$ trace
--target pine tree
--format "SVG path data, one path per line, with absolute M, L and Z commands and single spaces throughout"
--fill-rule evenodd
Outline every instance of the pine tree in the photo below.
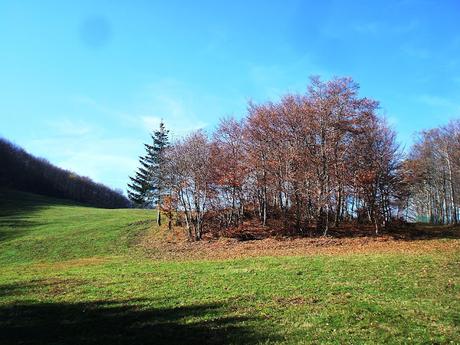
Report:
M 165 127 L 163 121 L 160 121 L 159 131 L 155 131 L 152 137 L 153 141 L 153 145 L 148 148 L 152 152 L 151 156 L 152 178 L 151 182 L 152 192 L 152 200 L 157 209 L 157 224 L 161 226 L 161 210 L 162 198 L 167 192 L 166 188 L 165 151 L 169 144 L 168 135 L 169 131 Z
M 128 196 L 130 200 L 131 200 L 135 207 L 142 208 L 151 207 L 151 181 L 152 177 L 151 164 L 151 153 L 148 147 L 151 145 L 144 144 L 148 153 L 144 156 L 140 156 L 139 159 L 140 166 L 134 177 L 129 177 L 131 182 L 128 186 Z
M 128 196 L 135 206 L 144 208 L 149 207 L 157 207 L 157 224 L 161 226 L 161 214 L 160 212 L 163 195 L 167 192 L 165 187 L 166 183 L 165 170 L 165 151 L 169 144 L 168 135 L 169 131 L 165 127 L 163 121 L 160 122 L 159 130 L 155 131 L 151 136 L 152 140 L 152 144 L 144 144 L 146 151 L 146 155 L 139 158 L 140 166 L 134 177 L 130 177 L 132 183 L 128 184 Z

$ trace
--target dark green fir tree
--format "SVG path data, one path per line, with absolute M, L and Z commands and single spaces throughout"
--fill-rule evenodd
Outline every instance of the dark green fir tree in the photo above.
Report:
M 166 184 L 167 179 L 165 165 L 165 152 L 169 145 L 169 140 L 168 136 L 169 132 L 165 127 L 163 121 L 160 122 L 159 130 L 155 131 L 152 136 L 153 141 L 153 145 L 148 147 L 149 152 L 151 152 L 150 159 L 149 161 L 151 165 L 152 176 L 151 181 L 151 188 L 152 204 L 157 208 L 157 224 L 161 226 L 161 208 L 163 196 L 167 193 Z
M 166 186 L 165 153 L 169 143 L 168 135 L 169 131 L 167 131 L 162 120 L 158 130 L 151 135 L 152 140 L 152 144 L 144 144 L 146 151 L 146 155 L 139 158 L 140 166 L 134 177 L 130 177 L 131 182 L 128 186 L 128 196 L 135 206 L 145 208 L 156 207 L 157 211 L 157 224 L 161 226 L 161 208 L 162 198 L 166 192 Z
M 134 177 L 129 177 L 131 181 L 128 185 L 128 196 L 131 201 L 135 207 L 140 208 L 147 208 L 151 207 L 151 181 L 152 177 L 151 164 L 151 154 L 148 149 L 149 144 L 144 144 L 147 150 L 147 155 L 139 157 L 139 162 L 140 166 L 136 172 Z

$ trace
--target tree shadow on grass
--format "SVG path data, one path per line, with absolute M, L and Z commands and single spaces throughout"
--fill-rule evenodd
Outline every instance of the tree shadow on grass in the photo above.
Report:
M 24 236 L 29 233 L 32 228 L 39 225 L 43 223 L 32 220 L 27 219 L 23 216 L 17 217 L 8 217 L 0 215 L 0 243 L 6 241 L 10 240 Z
M 276 339 L 260 333 L 250 326 L 256 319 L 229 314 L 225 307 L 219 303 L 196 304 L 174 307 L 153 307 L 152 304 L 160 304 L 158 300 L 137 299 L 131 300 L 101 301 L 66 303 L 21 302 L 0 306 L 0 344 L 12 344 L 152 344 L 254 344 Z M 0 289 L 3 296 L 20 294 L 23 288 L 12 285 L 2 285 Z
M 38 221 L 33 214 L 39 211 L 54 206 L 79 205 L 68 200 L 52 198 L 21 192 L 9 190 L 10 189 L 0 188 L 0 243 L 8 240 L 17 238 L 25 235 L 30 231 L 32 227 L 45 224 L 43 221 Z
M 23 216 L 39 210 L 45 208 L 52 206 L 84 206 L 74 202 L 64 199 L 60 199 L 11 190 L 0 187 L 0 216 L 7 217 Z

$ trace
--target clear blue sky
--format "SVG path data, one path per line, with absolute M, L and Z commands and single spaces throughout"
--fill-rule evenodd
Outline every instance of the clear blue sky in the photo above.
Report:
M 0 0 L 0 134 L 36 155 L 44 157 L 53 163 L 114 187 L 125 190 L 127 178 L 136 168 L 138 155 L 143 153 L 142 143 L 148 141 L 148 133 L 163 118 L 176 137 L 200 126 L 211 130 L 224 115 L 244 116 L 248 98 L 256 101 L 275 100 L 285 92 L 304 92 L 309 75 L 334 76 L 352 76 L 361 86 L 361 94 L 379 100 L 384 114 L 398 131 L 400 142 L 409 147 L 414 131 L 440 125 L 460 116 L 460 0 L 344 1 L 154 1 L 16 1 Z

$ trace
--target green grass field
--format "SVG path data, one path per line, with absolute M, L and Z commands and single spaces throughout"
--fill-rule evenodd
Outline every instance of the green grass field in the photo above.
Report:
M 440 239 L 436 241 L 456 241 L 451 251 L 430 251 L 419 253 L 355 254 L 284 257 L 263 257 L 227 260 L 171 261 L 150 259 L 135 244 L 147 231 L 154 231 L 154 212 L 141 210 L 107 210 L 91 208 L 23 193 L 0 191 L 0 344 L 210 344 L 327 343 L 334 344 L 417 343 L 460 344 L 460 241 L 456 239 Z

